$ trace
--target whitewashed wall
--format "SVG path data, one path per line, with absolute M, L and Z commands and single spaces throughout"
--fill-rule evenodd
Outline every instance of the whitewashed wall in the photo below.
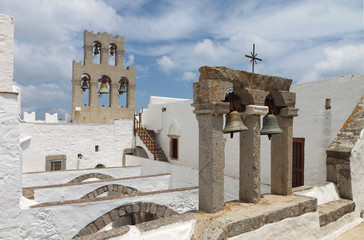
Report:
M 352 110 L 360 99 L 364 92 L 364 75 L 355 75 L 299 84 L 293 84 L 291 88 L 291 92 L 296 92 L 296 107 L 299 108 L 298 117 L 294 118 L 294 128 L 293 137 L 298 137 L 305 138 L 305 184 L 309 184 L 321 182 L 326 180 L 326 149 L 339 131 L 341 127 L 349 116 Z M 180 158 L 178 161 L 170 160 L 171 164 L 181 165 L 198 168 L 198 125 L 195 115 L 191 106 L 192 100 L 180 99 L 174 99 L 158 97 L 151 97 L 148 109 L 144 109 L 142 116 L 143 124 L 149 129 L 157 131 L 158 140 L 168 156 L 169 142 L 168 132 L 172 124 L 177 125 L 180 136 L 180 145 L 179 154 Z M 239 134 L 235 134 L 233 139 L 225 134 L 225 174 L 234 177 L 239 177 Z M 270 184 L 270 171 L 271 167 L 270 156 L 270 142 L 266 136 L 261 136 L 261 182 L 265 184 Z M 325 98 L 331 98 L 331 110 L 325 110 Z M 162 112 L 161 107 L 166 107 L 166 111 Z
M 178 213 L 182 213 L 197 209 L 198 203 L 198 190 L 189 190 L 191 191 L 175 192 L 171 192 L 159 194 L 134 197 L 93 202 L 51 206 L 39 208 L 33 208 L 22 210 L 21 215 L 22 222 L 21 231 L 21 236 L 23 240 L 44 239 L 70 239 L 88 224 L 104 214 L 117 207 L 137 202 L 146 202 L 155 203 L 160 205 L 167 206 Z
M 13 82 L 13 62 L 14 56 L 13 52 L 14 32 L 14 18 L 9 16 L 0 14 L 0 103 L 0 136 L 1 141 L 0 148 L 0 164 L 1 162 L 0 178 L 0 239 L 20 239 L 19 229 L 20 219 L 20 209 L 19 202 L 21 194 L 21 155 L 19 137 L 19 102 L 18 91 Z
M 108 167 L 122 166 L 122 159 L 124 148 L 132 148 L 134 144 L 133 141 L 134 137 L 133 132 L 133 120 L 117 120 L 112 124 L 56 124 L 34 123 L 21 122 L 20 127 L 21 138 L 31 137 L 31 139 L 22 145 L 23 153 L 23 172 L 32 172 L 45 171 L 46 156 L 64 154 L 66 155 L 66 169 L 76 169 L 93 168 L 98 164 L 102 164 Z M 99 145 L 99 151 L 95 153 L 95 145 Z M 83 155 L 82 159 L 77 158 L 79 153 Z
M 56 187 L 35 189 L 34 194 L 35 198 L 34 200 L 39 203 L 48 202 L 62 201 L 69 200 L 74 200 L 78 199 L 102 186 L 113 184 L 116 184 L 134 188 L 141 192 L 150 192 L 154 191 L 167 190 L 169 186 L 170 176 L 168 175 L 162 175 L 164 176 L 159 176 L 144 178 L 139 178 L 123 180 L 111 181 L 104 182 L 83 184 L 79 185 L 75 185 L 60 187 Z
M 326 180 L 326 150 L 330 143 L 334 139 L 364 93 L 364 75 L 354 75 L 312 82 L 292 85 L 291 91 L 296 92 L 296 107 L 299 108 L 298 117 L 294 119 L 293 137 L 305 137 L 305 183 L 309 184 L 314 183 L 321 182 Z M 331 110 L 325 110 L 325 98 L 331 98 Z
M 109 175 L 114 178 L 122 178 L 140 176 L 141 171 L 141 167 L 129 167 L 125 168 L 121 167 L 119 168 L 103 168 L 82 170 L 60 171 L 47 172 L 31 173 L 24 173 L 22 176 L 22 187 L 26 187 L 43 186 L 59 184 L 64 184 L 82 175 L 90 173 L 99 173 Z
M 360 138 L 355 145 L 351 152 L 350 160 L 351 176 L 352 191 L 353 195 L 353 201 L 354 199 L 356 205 L 355 209 L 356 213 L 357 211 L 361 216 L 364 211 L 364 163 L 363 159 L 364 153 L 364 130 L 362 130 L 361 133 Z

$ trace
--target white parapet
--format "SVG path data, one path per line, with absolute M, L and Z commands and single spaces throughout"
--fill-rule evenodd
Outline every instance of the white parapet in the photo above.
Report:
M 26 122 L 35 122 L 35 112 L 30 113 L 26 112 L 24 112 L 24 115 L 23 120 Z
M 45 122 L 48 123 L 58 123 L 58 113 L 56 113 L 52 115 L 48 113 L 46 113 L 45 116 Z

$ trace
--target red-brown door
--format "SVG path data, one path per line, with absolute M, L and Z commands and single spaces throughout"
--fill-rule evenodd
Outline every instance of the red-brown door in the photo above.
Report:
M 293 138 L 293 152 L 292 173 L 292 187 L 296 187 L 304 185 L 304 151 L 305 139 L 303 138 Z

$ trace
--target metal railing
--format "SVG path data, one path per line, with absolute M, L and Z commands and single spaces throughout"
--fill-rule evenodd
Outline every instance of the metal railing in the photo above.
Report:
M 152 137 L 151 137 L 143 127 L 139 121 L 137 119 L 135 115 L 134 118 L 134 135 L 135 137 L 137 132 L 139 136 L 139 137 L 153 154 L 154 156 L 154 160 L 156 160 L 156 144 Z

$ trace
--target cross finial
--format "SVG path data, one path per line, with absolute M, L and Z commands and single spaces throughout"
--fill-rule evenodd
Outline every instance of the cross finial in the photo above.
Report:
M 253 52 L 251 52 L 251 56 L 247 55 L 244 56 L 252 59 L 250 61 L 252 64 L 252 73 L 254 73 L 254 64 L 257 64 L 256 60 L 261 61 L 262 61 L 262 59 L 255 57 L 258 55 L 255 52 L 255 43 L 253 43 Z

